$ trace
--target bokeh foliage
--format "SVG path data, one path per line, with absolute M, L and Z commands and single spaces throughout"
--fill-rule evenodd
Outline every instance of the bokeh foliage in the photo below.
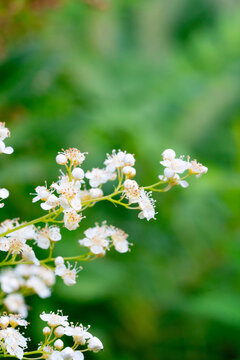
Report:
M 36 186 L 56 179 L 58 168 L 54 161 L 56 153 L 63 148 L 76 147 L 89 152 L 84 168 L 100 166 L 107 151 L 120 148 L 136 154 L 137 179 L 142 184 L 153 183 L 162 170 L 159 162 L 162 150 L 170 146 L 180 154 L 189 154 L 209 167 L 209 173 L 200 179 L 192 179 L 189 189 L 175 189 L 157 197 L 157 220 L 148 223 L 138 219 L 137 214 L 102 203 L 87 212 L 87 217 L 76 232 L 63 231 L 64 239 L 59 245 L 59 254 L 79 252 L 77 242 L 86 228 L 104 220 L 125 230 L 134 244 L 131 252 L 124 255 L 109 253 L 105 258 L 85 265 L 75 287 L 67 288 L 58 280 L 52 298 L 44 300 L 34 297 L 29 300 L 33 309 L 30 316 L 34 331 L 31 337 L 38 342 L 40 329 L 38 314 L 42 311 L 61 309 L 73 320 L 91 324 L 95 332 L 105 343 L 105 351 L 88 359 L 117 360 L 240 359 L 240 253 L 239 228 L 240 108 L 240 48 L 239 44 L 240 24 L 240 6 L 238 1 L 139 0 L 114 0 L 101 11 L 78 1 L 70 0 L 60 7 L 44 13 L 41 30 L 33 31 L 27 26 L 32 17 L 24 19 L 27 31 L 7 43 L 6 54 L 0 65 L 0 117 L 12 130 L 11 144 L 15 149 L 14 155 L 9 158 L 1 156 L 1 185 L 9 188 L 11 195 L 1 215 L 2 219 L 21 215 L 21 219 L 30 219 L 41 214 L 40 206 L 32 204 L 28 195 Z

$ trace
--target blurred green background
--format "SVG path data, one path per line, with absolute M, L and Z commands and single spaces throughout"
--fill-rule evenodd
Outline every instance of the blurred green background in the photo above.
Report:
M 92 331 L 104 342 L 105 350 L 98 354 L 86 354 L 86 359 L 113 360 L 191 360 L 240 359 L 240 228 L 239 224 L 240 192 L 240 2 L 232 0 L 133 0 L 91 1 L 65 0 L 62 5 L 55 1 L 0 0 L 0 13 L 2 59 L 0 65 L 0 119 L 5 121 L 12 132 L 12 137 L 7 143 L 15 148 L 14 156 L 0 156 L 1 187 L 6 186 L 10 191 L 11 195 L 1 213 L 1 219 L 22 215 L 20 219 L 31 219 L 42 214 L 39 204 L 32 204 L 29 194 L 34 188 L 47 180 L 49 184 L 57 178 L 59 168 L 55 162 L 56 153 L 63 148 L 74 147 L 90 152 L 83 168 L 101 166 L 107 152 L 120 148 L 136 154 L 137 181 L 143 184 L 154 183 L 162 170 L 159 162 L 164 148 L 174 148 L 178 154 L 188 154 L 210 168 L 208 174 L 200 179 L 192 178 L 188 189 L 174 188 L 168 193 L 157 196 L 157 220 L 148 222 L 138 219 L 136 213 L 102 203 L 87 211 L 87 217 L 76 232 L 63 231 L 64 239 L 57 247 L 59 254 L 70 254 L 79 251 L 77 240 L 82 237 L 83 231 L 95 222 L 104 220 L 125 230 L 134 244 L 131 252 L 126 254 L 110 253 L 104 258 L 85 265 L 74 287 L 67 287 L 58 279 L 52 298 L 41 300 L 36 296 L 28 300 L 33 310 L 30 314 L 33 342 L 38 343 L 42 325 L 37 316 L 42 311 L 62 309 L 73 320 L 92 325 Z

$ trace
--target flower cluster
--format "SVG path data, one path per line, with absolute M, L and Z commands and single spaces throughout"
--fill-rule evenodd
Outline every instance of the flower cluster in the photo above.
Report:
M 53 271 L 43 266 L 29 265 L 22 264 L 12 268 L 7 268 L 1 272 L 0 277 L 1 290 L 8 295 L 4 299 L 3 303 L 7 310 L 11 312 L 20 314 L 24 317 L 27 317 L 28 314 L 27 307 L 24 300 L 24 296 L 35 294 L 42 298 L 50 297 L 51 293 L 51 288 L 55 283 L 55 275 Z
M 16 327 L 21 326 L 27 327 L 28 323 L 20 315 L 4 314 L 0 318 L 0 352 L 9 354 L 19 359 L 25 358 L 29 355 L 40 355 L 41 358 L 53 360 L 83 360 L 84 358 L 83 352 L 88 351 L 97 352 L 103 349 L 103 344 L 97 337 L 92 335 L 89 331 L 89 327 L 85 327 L 81 324 L 74 325 L 68 321 L 68 316 L 63 316 L 59 310 L 57 313 L 42 313 L 40 316 L 41 320 L 46 321 L 48 326 L 43 327 L 43 334 L 45 338 L 36 351 L 24 352 L 27 347 L 27 339 Z M 64 347 L 63 336 L 71 337 L 73 341 L 73 347 L 68 346 Z
M 208 168 L 197 162 L 197 160 L 190 161 L 189 155 L 186 162 L 183 155 L 176 159 L 176 154 L 174 150 L 170 149 L 166 149 L 162 154 L 163 159 L 160 163 L 165 167 L 164 171 L 164 175 L 159 175 L 160 180 L 168 181 L 172 185 L 179 185 L 185 188 L 189 186 L 188 182 L 184 180 L 180 179 L 179 174 L 183 174 L 185 171 L 189 171 L 189 174 L 193 174 L 199 177 L 203 174 L 207 174 Z
M 114 246 L 117 251 L 121 253 L 127 252 L 129 249 L 129 244 L 127 240 L 128 235 L 123 231 L 119 229 L 112 226 L 107 226 L 105 222 L 100 226 L 97 223 L 95 227 L 87 229 L 84 233 L 86 237 L 78 242 L 81 246 L 88 247 L 93 254 L 102 256 L 105 255 L 106 251 L 110 249 L 110 246 Z
M 83 351 L 90 351 L 97 352 L 103 349 L 103 344 L 97 337 L 92 335 L 89 331 L 89 327 L 85 327 L 81 324 L 74 325 L 68 321 L 68 316 L 63 316 L 59 310 L 57 314 L 53 313 L 42 313 L 40 316 L 41 319 L 46 322 L 48 326 L 43 328 L 43 333 L 45 336 L 45 341 L 40 348 L 47 356 L 48 354 L 47 358 L 54 360 L 64 360 L 68 359 L 79 360 L 84 360 Z M 73 342 L 73 347 L 64 347 L 64 343 L 61 339 L 64 335 L 72 338 Z M 58 339 L 54 342 L 54 346 L 49 347 L 46 343 L 46 337 L 49 344 L 51 342 L 50 338 L 52 333 L 54 334 L 54 339 L 57 338 Z
M 20 316 L 11 314 L 8 316 L 4 314 L 4 315 L 0 317 L 0 339 L 1 339 L 0 343 L 1 349 L 9 354 L 18 358 L 18 359 L 22 359 L 24 354 L 24 350 L 27 346 L 27 339 L 19 331 L 16 327 L 21 326 L 27 326 L 27 321 L 23 320 Z
M 0 274 L 0 283 L 1 287 L 0 300 L 4 310 L 18 315 L 4 315 L 0 317 L 0 355 L 5 356 L 14 356 L 20 359 L 35 355 L 39 358 L 54 360 L 83 360 L 85 351 L 97 352 L 103 348 L 101 341 L 90 333 L 89 329 L 80 324 L 74 325 L 68 322 L 68 317 L 59 313 L 41 314 L 41 319 L 47 322 L 48 326 L 44 327 L 43 332 L 45 338 L 36 351 L 26 352 L 27 340 L 16 327 L 28 325 L 24 319 L 28 314 L 28 308 L 25 302 L 25 297 L 36 293 L 40 298 L 45 298 L 51 295 L 51 288 L 55 284 L 56 276 L 60 277 L 67 286 L 75 285 L 77 276 L 81 268 L 80 263 L 102 257 L 112 248 L 121 254 L 129 251 L 128 235 L 122 230 L 115 227 L 107 225 L 106 221 L 89 228 L 84 233 L 84 237 L 78 241 L 80 248 L 78 253 L 68 257 L 55 254 L 57 243 L 62 241 L 61 226 L 71 231 L 78 229 L 80 222 L 86 217 L 82 214 L 87 209 L 102 201 L 107 201 L 115 206 L 120 205 L 126 209 L 137 210 L 139 218 L 149 220 L 156 218 L 155 201 L 151 195 L 155 192 L 167 192 L 174 186 L 179 185 L 185 188 L 189 185 L 185 179 L 192 175 L 199 177 L 209 170 L 195 160 L 190 161 L 189 155 L 185 161 L 183 156 L 177 158 L 174 150 L 170 149 L 165 150 L 162 154 L 163 160 L 159 162 L 164 166 L 164 170 L 155 184 L 142 187 L 134 178 L 136 174 L 134 154 L 119 150 L 107 155 L 102 167 L 95 167 L 86 171 L 82 167 L 87 154 L 75 148 L 71 148 L 58 153 L 55 160 L 61 167 L 59 178 L 49 186 L 36 186 L 33 203 L 40 201 L 40 206 L 44 211 L 44 215 L 28 222 L 21 222 L 16 218 L 3 221 L 0 225 L 0 267 L 4 267 Z M 4 123 L 0 123 L 0 153 L 10 154 L 14 149 L 5 146 L 3 141 L 11 135 Z M 73 347 L 64 346 L 63 336 L 71 337 L 73 341 Z M 109 181 L 113 182 L 113 190 L 109 193 L 105 191 L 104 186 Z M 4 187 L 0 191 L 0 200 L 8 197 L 8 191 Z M 43 249 L 36 253 L 36 248 Z

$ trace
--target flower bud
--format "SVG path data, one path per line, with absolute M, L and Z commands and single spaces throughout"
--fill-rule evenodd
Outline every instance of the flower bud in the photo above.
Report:
M 42 329 L 44 335 L 46 336 L 50 334 L 51 330 L 49 327 L 44 327 L 43 330 Z
M 62 340 L 60 339 L 59 339 L 55 341 L 54 344 L 54 345 L 57 350 L 61 350 L 63 348 L 64 344 Z
M 97 352 L 103 349 L 103 345 L 101 341 L 96 337 L 92 337 L 89 341 L 88 345 L 88 349 L 94 352 Z
M 136 171 L 135 168 L 134 168 L 130 166 L 125 166 L 123 169 L 123 173 L 130 178 L 134 177 L 136 175 Z
M 82 180 L 84 177 L 84 172 L 81 168 L 77 167 L 72 171 L 72 175 L 75 179 L 80 180 Z
M 59 256 L 56 258 L 55 259 L 55 264 L 56 266 L 64 264 L 64 260 L 63 257 Z
M 135 159 L 133 155 L 129 153 L 127 153 L 124 158 L 124 162 L 126 166 L 133 166 L 135 163 Z
M 94 198 L 99 198 L 103 196 L 103 191 L 101 189 L 97 188 L 91 188 L 89 192 L 91 197 L 91 198 L 96 199 Z
M 0 326 L 2 329 L 6 328 L 9 324 L 9 317 L 7 316 L 1 316 L 0 319 Z
M 64 327 L 62 326 L 58 326 L 54 331 L 54 335 L 57 337 L 62 337 L 63 336 L 65 331 L 64 332 Z
M 73 359 L 74 354 L 74 350 L 72 348 L 68 347 L 67 347 L 63 350 L 62 350 L 61 354 L 62 358 L 67 360 L 68 359 Z
M 67 158 L 66 156 L 62 154 L 58 154 L 56 157 L 56 161 L 59 165 L 63 165 L 67 163 Z
M 163 159 L 166 160 L 173 160 L 176 156 L 176 154 L 174 150 L 172 149 L 166 149 L 162 154 Z

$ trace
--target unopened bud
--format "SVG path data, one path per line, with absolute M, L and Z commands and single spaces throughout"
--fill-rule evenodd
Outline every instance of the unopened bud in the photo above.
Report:
M 54 345 L 57 350 L 61 350 L 63 348 L 64 344 L 62 340 L 60 339 L 59 339 L 55 341 L 54 344 Z
M 46 336 L 50 334 L 51 330 L 49 327 L 44 327 L 43 330 L 43 334 Z

